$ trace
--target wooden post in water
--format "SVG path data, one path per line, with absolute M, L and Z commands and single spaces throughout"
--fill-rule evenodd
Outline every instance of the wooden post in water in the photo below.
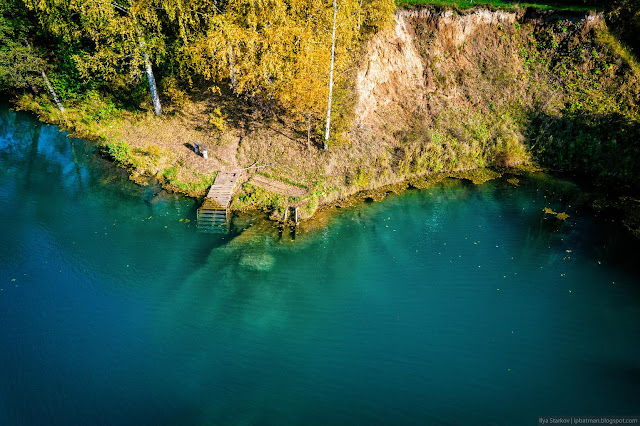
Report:
M 283 222 L 286 222 L 288 215 L 289 208 L 288 205 L 285 209 L 284 215 Z
M 295 224 L 298 225 L 298 207 L 296 207 L 295 210 Z

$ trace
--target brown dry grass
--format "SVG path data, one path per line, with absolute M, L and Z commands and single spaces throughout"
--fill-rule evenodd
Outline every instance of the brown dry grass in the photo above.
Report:
M 130 113 L 123 114 L 112 127 L 105 129 L 106 139 L 122 140 L 127 142 L 134 148 L 144 149 L 151 145 L 163 150 L 170 156 L 173 163 L 178 163 L 192 171 L 203 174 L 210 174 L 216 171 L 238 168 L 236 152 L 240 138 L 231 131 L 221 134 L 210 126 L 208 114 L 212 108 L 209 102 L 188 102 L 180 113 L 162 116 L 158 118 L 148 114 L 137 116 Z M 209 147 L 209 158 L 205 159 L 195 153 L 193 149 L 194 142 Z

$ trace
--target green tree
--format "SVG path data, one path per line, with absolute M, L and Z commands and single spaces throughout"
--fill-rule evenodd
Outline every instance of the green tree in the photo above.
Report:
M 34 88 L 42 85 L 42 79 L 41 72 L 46 64 L 27 43 L 28 35 L 31 24 L 27 17 L 23 15 L 16 1 L 7 0 L 0 4 L 0 90 Z
M 28 40 L 30 32 L 34 31 L 32 22 L 24 14 L 24 8 L 16 1 L 8 1 L 0 5 L 0 90 L 32 88 L 34 90 L 43 83 L 51 95 L 58 109 L 64 114 L 65 110 L 45 71 L 46 63 L 31 46 Z
M 71 2 L 64 0 L 53 0 L 46 2 L 35 0 L 26 0 L 27 7 L 36 13 L 44 29 L 70 43 L 79 39 L 83 40 L 91 47 L 80 54 L 74 55 L 74 59 L 82 76 L 87 79 L 97 77 L 116 84 L 129 80 L 140 80 L 143 68 L 146 75 L 152 101 L 156 114 L 160 115 L 162 111 L 150 57 L 163 53 L 164 46 L 158 10 L 150 0 L 141 0 L 124 3 L 103 1 L 81 0 Z

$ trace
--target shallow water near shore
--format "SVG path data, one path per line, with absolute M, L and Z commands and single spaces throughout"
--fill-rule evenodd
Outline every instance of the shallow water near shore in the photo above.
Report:
M 29 114 L 11 112 L 2 104 L 0 118 L 0 425 L 134 424 L 138 425 L 255 424 L 534 424 L 542 415 L 619 415 L 640 413 L 640 277 L 638 244 L 613 223 L 596 218 L 577 185 L 538 174 L 510 182 L 503 178 L 480 185 L 448 179 L 432 187 L 333 212 L 326 224 L 293 235 L 255 217 L 236 218 L 234 232 L 223 236 L 195 232 L 196 202 L 152 187 L 140 187 L 96 153 L 92 143 L 68 138 L 55 127 L 39 123 Z M 543 212 L 545 207 L 570 215 L 565 222 Z

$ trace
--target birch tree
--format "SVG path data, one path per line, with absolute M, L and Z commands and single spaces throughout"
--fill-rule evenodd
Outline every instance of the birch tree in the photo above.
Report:
M 156 82 L 151 63 L 151 61 L 147 53 L 144 41 L 138 31 L 139 40 L 138 41 L 143 59 L 146 74 L 149 87 L 150 94 L 155 113 L 157 116 L 162 115 L 162 109 L 158 92 Z
M 59 99 L 55 90 L 43 69 L 41 72 L 42 77 L 48 90 L 53 98 L 54 102 L 61 113 L 65 114 L 65 109 Z
M 194 77 L 205 77 L 213 88 L 227 83 L 235 95 L 260 100 L 259 104 L 290 115 L 299 123 L 304 123 L 308 146 L 316 133 L 326 150 L 334 136 L 345 128 L 349 87 L 353 80 L 362 43 L 370 33 L 381 28 L 392 19 L 394 0 L 93 0 L 5 0 L 10 2 L 23 1 L 34 14 L 47 33 L 77 46 L 73 60 L 82 77 L 88 81 L 98 81 L 101 86 L 112 92 L 131 90 L 131 86 L 145 77 L 155 114 L 163 113 L 154 72 L 160 69 L 163 77 L 171 76 L 170 81 L 191 85 Z
M 351 79 L 355 73 L 351 72 L 359 65 L 351 59 L 358 56 L 360 44 L 370 33 L 386 29 L 391 25 L 395 3 L 389 0 L 341 0 L 339 4 L 333 0 L 332 7 L 330 63 L 328 73 L 328 86 L 325 131 L 323 145 L 324 150 L 328 149 L 331 132 L 332 113 L 334 109 L 334 89 L 336 73 L 343 79 L 343 85 Z
M 143 68 L 147 79 L 152 103 L 156 115 L 160 115 L 162 111 L 151 60 L 151 51 L 157 54 L 164 52 L 164 47 L 160 21 L 156 9 L 151 1 L 143 0 L 120 4 L 115 1 L 83 0 L 72 2 L 64 0 L 53 0 L 46 2 L 35 0 L 26 0 L 26 5 L 38 14 L 41 24 L 55 35 L 70 41 L 84 39 L 93 45 L 91 50 L 74 57 L 79 70 L 85 78 L 99 77 L 108 81 L 122 83 L 124 74 L 129 76 L 129 81 L 137 81 L 142 75 Z
M 383 27 L 392 20 L 394 0 L 339 0 L 339 3 L 325 0 L 230 0 L 221 11 L 211 7 L 214 12 L 205 19 L 200 30 L 185 38 L 180 51 L 182 72 L 184 76 L 200 75 L 211 81 L 212 85 L 228 84 L 234 94 L 261 100 L 282 107 L 299 122 L 304 122 L 309 146 L 316 123 L 325 136 L 323 145 L 328 145 L 335 117 L 343 115 L 343 105 L 335 100 L 345 98 L 344 93 L 355 73 L 361 43 L 369 33 Z
M 332 106 L 333 86 L 333 78 L 335 59 L 336 28 L 337 12 L 338 10 L 336 0 L 333 0 L 333 16 L 332 25 L 331 48 L 331 53 L 329 77 L 328 102 L 327 111 L 327 115 L 323 147 L 324 151 L 328 149 L 328 142 L 330 134 L 331 110 Z

